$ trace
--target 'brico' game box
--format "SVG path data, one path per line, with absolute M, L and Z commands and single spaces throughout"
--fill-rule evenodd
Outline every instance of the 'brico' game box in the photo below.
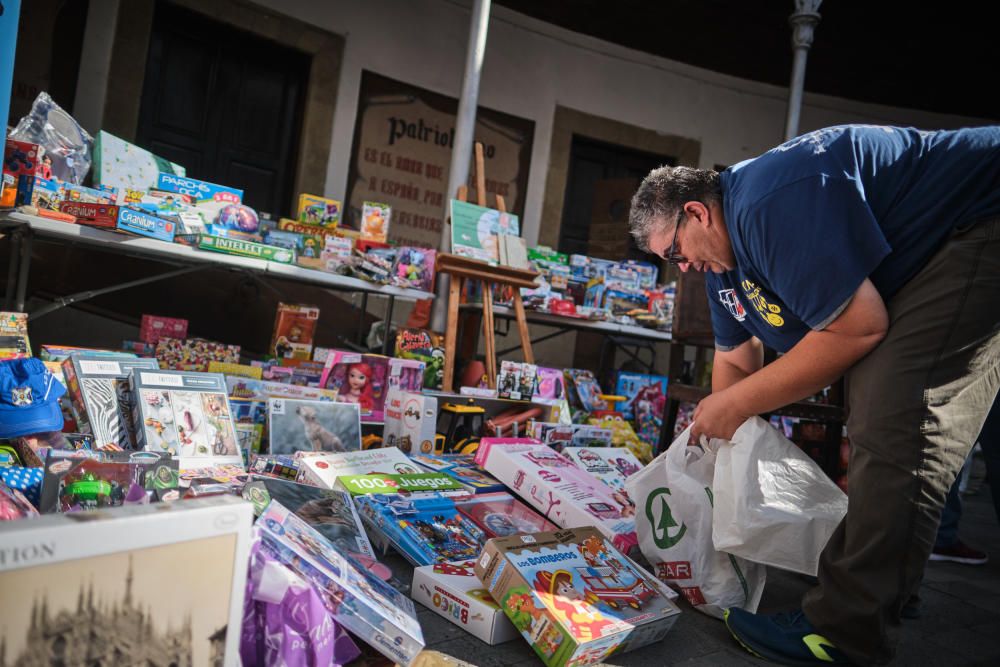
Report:
M 588 527 L 490 539 L 475 566 L 475 573 L 518 630 L 548 667 L 580 666 L 601 662 L 613 653 L 625 652 L 661 640 L 671 628 L 680 612 L 651 577 L 619 552 L 595 529 Z

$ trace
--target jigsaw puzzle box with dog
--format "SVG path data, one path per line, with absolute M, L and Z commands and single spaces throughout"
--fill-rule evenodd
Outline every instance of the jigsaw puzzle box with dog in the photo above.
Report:
M 359 405 L 324 401 L 301 400 L 280 398 L 269 398 L 268 403 L 268 435 L 271 454 L 293 454 L 297 452 L 337 452 L 356 451 L 362 449 Z

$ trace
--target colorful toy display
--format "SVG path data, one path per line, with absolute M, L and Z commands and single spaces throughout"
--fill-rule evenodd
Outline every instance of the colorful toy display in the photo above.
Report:
M 517 536 L 490 540 L 475 567 L 475 573 L 547 667 L 596 664 L 616 652 L 628 651 L 661 640 L 671 628 L 680 612 L 645 572 L 624 557 L 594 528 L 577 528 L 553 533 L 537 533 L 528 542 Z
M 65 452 L 50 450 L 46 459 L 39 508 L 42 513 L 63 512 L 119 506 L 126 504 L 144 504 L 150 502 L 153 491 L 164 491 L 179 488 L 178 462 L 171 459 L 169 455 L 149 452 L 92 452 L 85 450 Z

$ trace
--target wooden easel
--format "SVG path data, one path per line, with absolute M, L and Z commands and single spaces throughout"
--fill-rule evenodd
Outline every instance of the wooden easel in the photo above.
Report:
M 482 282 L 483 333 L 488 386 L 495 389 L 497 372 L 493 311 L 492 285 L 506 285 L 513 289 L 515 314 L 525 361 L 534 364 L 534 359 L 523 304 L 520 293 L 520 287 L 533 288 L 539 274 L 535 271 L 523 270 L 505 266 L 493 266 L 481 261 L 446 253 L 438 253 L 436 263 L 436 271 L 450 276 L 447 329 L 445 339 L 445 363 L 443 383 L 443 391 L 453 392 L 455 363 L 457 352 L 457 329 L 460 300 L 466 281 L 473 280 Z M 477 141 L 475 145 L 475 162 L 477 197 L 477 205 L 486 206 L 486 201 L 483 145 Z M 456 199 L 468 202 L 468 188 L 463 185 L 458 188 Z M 502 212 L 506 212 L 503 196 L 496 195 L 496 209 Z

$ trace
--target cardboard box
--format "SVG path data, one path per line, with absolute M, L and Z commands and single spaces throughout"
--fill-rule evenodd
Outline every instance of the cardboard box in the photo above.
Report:
M 49 168 L 47 172 L 43 162 L 44 150 L 37 144 L 13 140 L 8 138 L 5 144 L 4 162 L 2 166 L 3 190 L 0 200 L 0 207 L 9 208 L 31 203 L 31 198 L 36 176 L 44 178 L 46 173 L 52 174 Z
M 336 200 L 304 193 L 299 195 L 297 217 L 301 223 L 326 227 L 336 227 L 340 220 L 342 209 L 342 203 Z
M 337 453 L 321 453 L 303 456 L 300 461 L 302 471 L 300 480 L 323 488 L 334 489 L 337 478 L 341 475 L 363 475 L 380 473 L 391 474 L 412 474 L 421 472 L 420 467 L 414 463 L 396 447 L 383 447 L 383 448 Z
M 62 637 L 66 656 L 86 656 L 95 648 L 106 648 L 117 664 L 237 665 L 252 520 L 252 505 L 234 497 L 221 496 L 177 503 L 131 506 L 35 518 L 29 521 L 0 522 L 0 541 L 8 557 L 0 559 L 0 586 L 6 600 L 19 601 L 21 613 L 8 615 L 0 634 L 12 664 L 35 661 L 47 645 L 44 638 Z M 79 631 L 85 619 L 89 631 Z
M 158 343 L 161 338 L 187 339 L 189 322 L 185 319 L 159 316 L 155 315 L 143 314 L 141 318 L 139 339 L 144 342 L 154 344 Z
M 255 379 L 227 374 L 225 378 L 228 392 L 231 398 L 249 400 L 266 401 L 269 397 L 305 400 L 312 400 L 333 401 L 336 396 L 335 392 L 312 387 L 307 387 Z
M 616 498 L 611 489 L 581 470 L 568 458 L 544 445 L 493 447 L 489 452 L 483 467 L 546 517 L 562 528 L 593 525 L 626 555 L 638 550 L 634 508 L 627 498 Z
M 148 151 L 101 130 L 95 138 L 93 154 L 93 179 L 95 184 L 105 188 L 114 188 L 125 190 L 144 191 L 156 187 L 160 172 L 168 172 L 184 176 L 185 168 L 153 154 Z
M 377 243 L 386 243 L 391 217 L 391 207 L 387 204 L 365 201 L 362 208 L 362 216 L 360 228 L 362 240 Z
M 297 452 L 337 452 L 356 451 L 361 449 L 361 424 L 358 405 L 324 401 L 309 401 L 280 398 L 268 398 L 268 421 L 269 453 L 274 454 L 293 454 Z
M 490 539 L 475 566 L 476 575 L 545 664 L 550 667 L 599 663 L 614 653 L 621 653 L 662 640 L 681 612 L 663 593 L 650 576 L 621 554 L 596 530 L 590 527 Z
M 317 326 L 320 311 L 318 307 L 310 305 L 290 304 L 279 302 L 269 352 L 278 358 L 292 358 L 308 360 L 311 356 L 315 331 Z
M 488 538 L 508 536 L 518 534 L 528 534 L 558 530 L 557 526 L 528 507 L 506 492 L 496 492 L 484 494 L 470 495 L 455 499 L 456 508 L 471 521 L 481 528 Z
M 336 487 L 355 496 L 375 494 L 396 494 L 407 493 L 414 494 L 438 492 L 447 495 L 464 495 L 468 493 L 466 488 L 448 475 L 436 472 L 422 472 L 413 474 L 388 474 L 342 475 L 337 477 Z
M 628 449 L 620 447 L 567 447 L 562 450 L 563 454 L 575 462 L 580 468 L 600 481 L 616 492 L 627 494 L 625 490 L 625 483 L 628 477 L 641 470 L 643 466 Z
M 277 558 L 299 575 L 330 594 L 335 603 L 331 612 L 335 620 L 391 660 L 407 667 L 424 647 L 424 640 L 412 601 L 367 571 L 357 567 L 338 552 L 325 537 L 277 502 L 271 502 L 258 521 L 261 537 L 273 550 Z
M 482 468 L 475 464 L 473 454 L 440 454 L 417 452 L 412 452 L 410 458 L 425 468 L 448 475 L 459 483 L 470 493 L 488 493 L 505 491 L 504 485 L 489 475 Z
M 520 635 L 497 604 L 476 577 L 473 568 L 473 560 L 461 563 L 434 564 L 415 568 L 411 588 L 411 597 L 415 600 L 489 645 L 494 645 L 510 641 Z
M 334 350 L 327 358 L 320 382 L 321 388 L 337 391 L 337 402 L 355 403 L 360 406 L 363 421 L 372 422 L 382 422 L 384 418 L 384 406 L 388 388 L 389 358 L 381 355 L 346 352 Z
M 275 247 L 249 241 L 226 237 L 201 234 L 198 238 L 197 245 L 198 249 L 239 256 L 255 258 L 280 263 L 291 264 L 295 263 L 295 252 L 286 248 Z
M 161 367 L 173 370 L 178 370 L 206 372 L 211 361 L 219 361 L 229 363 L 238 363 L 240 356 L 240 346 L 221 343 L 196 338 L 184 339 L 179 339 L 163 336 L 158 341 L 156 345 L 156 359 L 161 362 Z
M 474 462 L 478 465 L 485 468 L 485 463 L 489 454 L 493 447 L 505 447 L 522 448 L 542 444 L 539 440 L 532 438 L 491 438 L 482 438 L 474 456 Z
M 119 215 L 119 206 L 111 204 L 89 203 L 70 201 L 62 201 L 59 205 L 59 211 L 76 217 L 79 224 L 111 229 L 116 229 Z
M 173 242 L 176 231 L 176 224 L 162 218 L 125 207 L 120 207 L 118 212 L 117 225 L 117 230 L 169 242 Z
M 124 449 L 135 449 L 137 438 L 132 415 L 134 400 L 128 388 L 128 380 L 133 369 L 159 370 L 159 363 L 154 359 L 122 357 L 118 358 L 81 353 L 72 355 L 61 364 L 73 413 L 77 420 L 77 427 L 93 435 L 96 447 L 100 448 L 112 445 Z
M 213 201 L 231 204 L 238 204 L 242 202 L 243 191 L 238 189 L 211 183 L 170 173 L 160 172 L 158 176 L 155 189 L 189 196 L 197 203 Z
M 416 453 L 429 454 L 433 452 L 436 432 L 437 408 L 437 399 L 432 396 L 402 391 L 395 387 L 390 387 L 385 401 L 383 438 L 386 447 L 397 447 L 405 453 Z
M 24 313 L 4 311 L 0 311 L 0 360 L 32 357 L 27 328 L 28 315 Z

